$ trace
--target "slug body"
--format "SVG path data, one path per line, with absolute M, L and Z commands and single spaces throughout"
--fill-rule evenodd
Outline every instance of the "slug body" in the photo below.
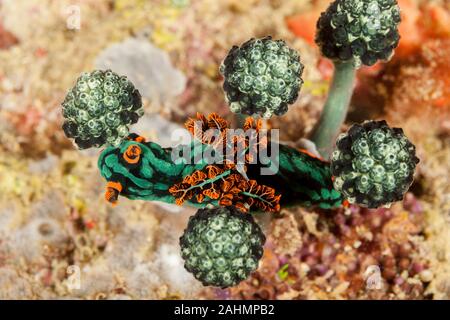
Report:
M 106 200 L 116 204 L 119 195 L 135 200 L 158 201 L 181 204 L 169 189 L 173 186 L 184 182 L 199 172 L 206 171 L 212 166 L 203 158 L 198 156 L 197 152 L 202 152 L 209 146 L 198 148 L 191 146 L 191 161 L 172 161 L 172 148 L 163 148 L 156 143 L 140 141 L 127 140 L 117 147 L 108 147 L 101 154 L 98 161 L 98 166 L 102 176 L 107 180 Z M 339 206 L 342 202 L 341 194 L 334 189 L 329 164 L 306 153 L 284 145 L 279 145 L 279 154 L 276 158 L 278 163 L 278 169 L 274 175 L 261 175 L 262 164 L 248 164 L 246 173 L 249 179 L 244 181 L 256 181 L 258 185 L 268 186 L 281 196 L 280 206 L 300 205 L 305 206 L 317 206 L 321 208 L 329 208 Z M 200 183 L 190 185 L 185 189 L 190 192 L 202 193 L 207 196 L 196 197 L 192 196 L 186 198 L 186 202 L 192 206 L 204 208 L 208 205 L 217 206 L 222 196 L 226 194 L 227 190 L 221 183 L 226 181 L 237 173 L 232 170 L 223 169 L 213 174 L 205 174 Z M 215 196 L 204 190 L 210 190 L 213 186 L 219 196 Z M 261 163 L 272 165 L 269 159 Z M 249 192 L 241 192 L 247 196 Z M 196 158 L 201 159 L 195 163 Z
M 257 181 L 275 189 L 282 194 L 280 206 L 290 206 L 299 205 L 305 207 L 316 206 L 325 209 L 341 206 L 343 199 L 341 194 L 334 189 L 332 179 L 329 163 L 318 158 L 303 150 L 299 150 L 285 145 L 279 144 L 279 155 L 277 158 L 279 170 L 275 175 L 260 175 Z M 257 174 L 255 169 L 250 166 L 248 175 L 250 178 Z

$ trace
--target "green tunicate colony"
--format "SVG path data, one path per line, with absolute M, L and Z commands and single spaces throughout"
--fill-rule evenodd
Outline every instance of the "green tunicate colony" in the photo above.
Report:
M 244 280 L 258 267 L 258 263 L 263 254 L 263 248 L 265 237 L 260 228 L 253 220 L 252 215 L 247 215 L 232 207 L 221 207 L 213 209 L 200 209 L 195 215 L 190 217 L 187 228 L 180 239 L 181 254 L 185 262 L 185 268 L 206 286 L 228 287 L 233 286 Z
M 114 146 L 118 146 L 124 138 L 128 136 L 129 131 L 128 126 L 136 122 L 143 113 L 141 97 L 138 91 L 130 81 L 124 76 L 120 76 L 109 70 L 105 71 L 96 70 L 90 73 L 83 73 L 78 79 L 75 85 L 68 93 L 62 105 L 63 111 L 63 115 L 66 120 L 63 125 L 63 130 L 68 138 L 73 138 L 76 144 L 80 149 L 84 149 L 92 147 L 99 147 L 106 144 Z
M 300 61 L 300 57 L 296 51 L 290 48 L 281 40 L 273 40 L 269 37 L 259 39 L 252 39 L 246 42 L 239 47 L 235 46 L 231 49 L 221 65 L 220 71 L 224 78 L 223 87 L 231 112 L 250 115 L 258 114 L 264 118 L 269 118 L 273 115 L 282 115 L 287 112 L 289 104 L 293 103 L 297 99 L 299 91 L 303 82 L 301 78 L 303 67 Z
M 362 64 L 371 66 L 379 60 L 387 60 L 393 55 L 393 50 L 397 47 L 399 40 L 398 25 L 401 19 L 400 15 L 400 11 L 396 0 L 335 0 L 321 16 L 318 21 L 317 26 L 316 42 L 321 49 L 323 55 L 333 60 L 346 61 L 352 60 L 357 68 Z
M 363 206 L 374 208 L 394 202 L 402 199 L 404 194 L 412 183 L 415 167 L 419 160 L 415 154 L 415 146 L 406 138 L 401 128 L 390 128 L 385 121 L 368 121 L 360 125 L 353 125 L 346 134 L 339 136 L 336 143 L 337 148 L 333 153 L 331 159 L 331 172 L 335 176 L 334 187 L 339 191 L 352 203 L 357 203 Z

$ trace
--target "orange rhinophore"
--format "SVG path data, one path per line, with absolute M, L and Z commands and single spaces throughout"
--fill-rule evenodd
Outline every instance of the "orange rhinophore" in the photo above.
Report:
M 140 147 L 137 145 L 133 144 L 129 146 L 128 147 L 124 153 L 123 152 L 123 157 L 126 162 L 131 164 L 135 164 L 139 162 L 142 151 Z
M 120 193 L 122 190 L 122 186 L 120 182 L 116 182 L 110 181 L 107 184 L 105 193 L 105 197 L 106 201 L 110 202 L 112 205 L 116 205 L 118 200 L 118 197 Z

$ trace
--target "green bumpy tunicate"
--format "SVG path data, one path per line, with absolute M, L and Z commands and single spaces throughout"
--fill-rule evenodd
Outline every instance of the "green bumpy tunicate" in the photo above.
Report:
M 379 60 L 387 60 L 393 55 L 393 50 L 397 47 L 400 37 L 398 31 L 398 25 L 401 19 L 400 15 L 400 11 L 396 0 L 335 0 L 321 16 L 318 21 L 317 26 L 316 42 L 321 49 L 323 55 L 333 60 L 346 61 L 352 60 L 357 68 L 362 64 L 370 66 L 374 64 Z
M 75 85 L 68 93 L 62 105 L 65 121 L 63 125 L 63 129 L 67 137 L 75 139 L 75 144 L 81 149 L 93 147 L 99 147 L 105 144 L 114 146 L 118 146 L 124 138 L 128 136 L 129 131 L 128 126 L 136 122 L 143 113 L 141 97 L 138 91 L 130 81 L 124 76 L 120 76 L 109 70 L 105 71 L 96 70 L 90 73 L 83 73 L 78 79 Z
M 235 46 L 231 49 L 221 65 L 220 71 L 224 78 L 223 87 L 231 112 L 250 115 L 258 114 L 265 118 L 269 118 L 273 115 L 282 115 L 287 112 L 289 104 L 294 103 L 298 96 L 299 91 L 303 82 L 301 78 L 303 68 L 298 52 L 288 47 L 283 40 L 272 40 L 270 36 L 260 39 L 252 39 L 239 46 Z
M 415 154 L 415 146 L 409 141 L 400 128 L 390 128 L 385 121 L 368 121 L 360 125 L 353 125 L 348 132 L 339 136 L 336 143 L 337 148 L 333 153 L 331 159 L 331 171 L 334 176 L 334 187 L 346 197 L 350 203 L 356 203 L 364 207 L 374 208 L 400 200 L 411 185 L 416 165 L 419 161 Z
M 200 209 L 195 215 L 190 217 L 187 228 L 180 239 L 181 255 L 185 262 L 185 268 L 206 286 L 214 286 L 224 288 L 236 285 L 247 278 L 258 267 L 258 263 L 263 254 L 263 246 L 265 242 L 265 237 L 260 228 L 254 221 L 251 215 L 245 214 L 233 207 L 222 207 L 213 209 Z

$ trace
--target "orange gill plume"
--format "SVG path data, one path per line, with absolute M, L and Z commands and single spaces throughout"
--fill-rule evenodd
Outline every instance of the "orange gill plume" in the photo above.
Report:
M 262 126 L 262 120 L 260 119 L 255 119 L 252 117 L 247 117 L 243 126 L 244 131 L 251 129 L 253 129 L 257 131 L 258 133 Z
M 207 183 L 208 179 L 214 179 L 218 175 L 224 172 L 224 170 L 218 167 L 219 166 L 209 165 L 202 170 L 198 170 L 189 175 L 186 176 L 181 183 L 174 184 L 173 186 L 169 188 L 169 192 L 176 198 L 176 204 L 181 205 L 187 200 L 191 200 L 195 195 L 198 203 L 204 202 L 205 195 L 206 196 L 212 199 L 218 199 L 220 195 L 218 190 L 213 182 Z M 206 184 L 211 186 L 205 190 L 204 185 L 200 186 L 200 184 L 206 183 Z M 197 189 L 193 187 L 198 186 Z
M 197 139 L 203 143 L 212 145 L 217 146 L 221 143 L 224 143 L 226 138 L 226 131 L 228 130 L 229 126 L 228 122 L 215 113 L 210 114 L 207 118 L 203 115 L 197 112 L 196 119 L 190 118 L 185 122 L 185 126 L 188 131 Z
M 207 197 L 213 200 L 219 200 L 219 206 L 235 206 L 245 212 L 254 207 L 264 211 L 277 212 L 281 209 L 279 203 L 281 195 L 276 195 L 274 189 L 264 185 L 260 185 L 254 180 L 246 180 L 242 174 L 237 172 L 235 162 L 224 158 L 224 163 L 217 165 L 210 165 L 185 177 L 182 182 L 172 186 L 169 191 L 176 199 L 176 203 L 180 205 L 194 197 L 200 204 Z M 267 148 L 267 135 L 260 136 L 260 131 L 262 127 L 262 121 L 248 116 L 243 127 L 245 133 L 232 136 L 231 140 L 227 141 L 227 135 L 229 128 L 229 123 L 214 112 L 207 117 L 197 112 L 196 119 L 190 118 L 185 124 L 188 131 L 197 139 L 203 143 L 215 146 L 219 143 L 232 143 L 231 147 L 235 155 L 242 150 L 246 150 L 245 163 L 252 162 L 259 147 Z M 213 140 L 213 135 L 207 134 L 210 129 L 218 130 L 220 134 L 220 139 Z M 224 176 L 219 179 L 214 179 L 228 170 L 232 172 L 228 176 Z M 244 165 L 244 170 L 248 169 Z
M 239 182 L 239 187 L 242 191 L 243 196 L 244 194 L 244 202 L 249 206 L 254 206 L 259 209 L 263 211 L 276 212 L 280 211 L 280 205 L 279 203 L 281 198 L 281 194 L 275 194 L 275 189 L 264 185 L 259 185 L 256 180 L 243 180 Z
M 190 184 L 182 182 L 180 183 L 175 184 L 169 188 L 169 192 L 175 197 L 175 202 L 176 204 L 181 206 L 184 202 L 185 201 L 191 199 L 193 195 L 193 191 L 189 190 L 190 186 Z
M 202 141 L 203 137 L 203 133 L 207 130 L 208 130 L 208 124 L 207 120 L 202 114 L 198 113 L 197 113 L 195 118 L 190 118 L 185 122 L 185 126 L 188 131 L 196 138 Z

